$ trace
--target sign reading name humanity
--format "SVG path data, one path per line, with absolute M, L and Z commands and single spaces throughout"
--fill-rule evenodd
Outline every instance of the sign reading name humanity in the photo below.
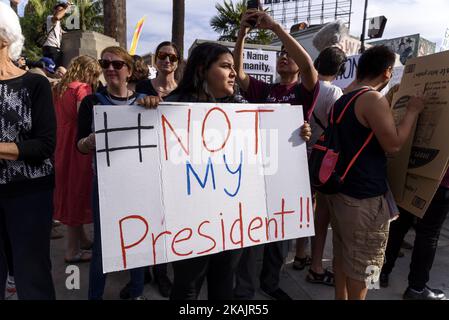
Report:
M 157 110 L 147 110 L 137 106 L 94 106 L 98 172 L 103 269 L 104 273 L 192 258 L 266 243 L 314 235 L 313 213 L 305 143 L 299 135 L 303 119 L 302 107 L 286 105 L 222 104 L 162 104 Z
M 251 76 L 258 80 L 266 82 L 271 84 L 275 82 L 276 76 L 276 51 L 256 50 L 245 49 L 244 51 L 243 68 L 246 73 Z

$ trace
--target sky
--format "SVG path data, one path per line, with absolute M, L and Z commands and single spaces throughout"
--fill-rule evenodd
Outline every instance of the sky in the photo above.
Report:
M 383 15 L 388 19 L 383 39 L 386 39 L 420 33 L 424 38 L 437 43 L 437 50 L 439 50 L 444 34 L 449 25 L 447 14 L 449 10 L 449 1 L 445 0 L 368 0 L 368 18 Z M 147 14 L 147 20 L 144 26 L 136 54 L 144 54 L 154 51 L 158 43 L 171 39 L 172 9 L 172 0 L 127 0 L 127 24 L 128 46 L 129 47 L 137 21 Z M 209 24 L 210 20 L 216 13 L 215 4 L 218 2 L 223 4 L 223 0 L 185 0 L 186 7 L 185 28 L 185 55 L 195 39 L 217 40 L 219 35 L 212 30 Z M 353 0 L 353 8 L 352 23 L 350 32 L 352 36 L 360 37 L 362 28 L 363 12 L 365 0 Z M 25 6 L 26 0 L 21 0 L 21 6 Z M 5 0 L 0 1 L 9 2 Z

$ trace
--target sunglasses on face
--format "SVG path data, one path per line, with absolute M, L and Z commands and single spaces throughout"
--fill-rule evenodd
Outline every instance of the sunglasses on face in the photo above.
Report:
M 100 66 L 104 69 L 108 69 L 111 64 L 115 70 L 119 70 L 123 68 L 123 67 L 126 63 L 124 61 L 116 60 L 112 60 L 114 61 L 100 59 L 99 62 Z
M 178 61 L 178 57 L 174 54 L 165 53 L 163 52 L 158 52 L 157 58 L 161 60 L 165 60 L 168 56 L 170 61 L 170 62 L 174 63 Z

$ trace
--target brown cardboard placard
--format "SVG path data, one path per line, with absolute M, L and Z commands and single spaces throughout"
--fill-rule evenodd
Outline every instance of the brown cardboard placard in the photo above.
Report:
M 409 60 L 406 66 L 399 91 L 395 94 L 392 105 L 396 124 L 400 122 L 406 111 L 405 107 L 411 95 L 423 95 L 425 102 L 425 109 L 419 117 L 412 134 L 399 153 L 389 158 L 388 165 L 388 177 L 391 189 L 399 206 L 420 217 L 424 215 L 448 167 L 449 151 L 449 144 L 447 140 L 449 133 L 449 52 L 444 52 L 432 55 Z

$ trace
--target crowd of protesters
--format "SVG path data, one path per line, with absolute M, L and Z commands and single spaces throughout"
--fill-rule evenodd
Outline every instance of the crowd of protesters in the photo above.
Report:
M 50 31 L 44 49 L 45 56 L 29 70 L 20 55 L 24 42 L 18 17 L 8 5 L 0 4 L 0 301 L 6 291 L 16 291 L 19 299 L 56 299 L 51 270 L 50 238 L 54 218 L 66 226 L 65 262 L 69 264 L 90 263 L 88 299 L 99 300 L 103 298 L 107 274 L 103 273 L 98 185 L 95 158 L 95 135 L 93 131 L 93 105 L 139 105 L 144 108 L 157 108 L 160 102 L 285 103 L 303 106 L 305 122 L 299 133 L 308 144 L 308 155 L 335 115 L 340 117 L 341 154 L 352 158 L 364 144 L 364 148 L 348 173 L 338 193 L 328 194 L 314 190 L 316 235 L 311 239 L 311 258 L 306 255 L 306 240 L 296 240 L 295 269 L 302 270 L 309 266 L 306 281 L 335 287 L 335 299 L 365 299 L 371 274 L 366 272 L 372 265 L 380 269 L 381 286 L 386 286 L 405 235 L 412 223 L 413 215 L 401 209 L 399 219 L 390 224 L 391 217 L 385 197 L 388 190 L 386 171 L 386 153 L 396 153 L 406 141 L 424 104 L 420 98 L 411 98 L 401 123 L 395 125 L 389 102 L 380 92 L 392 78 L 396 54 L 384 46 L 372 47 L 361 55 L 355 82 L 344 92 L 331 82 L 345 70 L 346 54 L 336 46 L 324 49 L 315 61 L 299 43 L 264 11 L 248 11 L 243 15 L 234 52 L 219 44 L 203 43 L 192 49 L 180 79 L 174 76 L 182 58 L 175 44 L 163 41 L 155 50 L 156 78 L 149 80 L 147 65 L 139 56 L 130 56 L 124 48 L 108 47 L 102 51 L 99 60 L 86 56 L 75 57 L 66 69 L 62 67 L 59 45 L 62 31 L 59 25 L 67 6 L 58 6 L 48 22 Z M 253 299 L 259 282 L 261 292 L 276 300 L 292 300 L 279 284 L 280 276 L 291 242 L 279 241 L 170 263 L 174 277 L 169 277 L 168 264 L 152 266 L 152 273 L 162 296 L 175 300 L 196 300 L 206 278 L 209 300 Z M 449 174 L 446 175 L 423 219 L 418 219 L 408 285 L 403 299 L 440 300 L 445 298 L 443 291 L 427 287 L 441 228 L 449 210 Z M 244 40 L 255 22 L 255 28 L 271 30 L 283 43 L 277 59 L 279 83 L 269 84 L 256 80 L 243 71 Z M 144 285 L 152 279 L 150 267 L 129 270 L 130 280 L 118 295 L 121 299 L 144 300 Z M 323 268 L 322 260 L 329 223 L 332 227 L 333 269 Z M 262 270 L 258 276 L 256 262 L 259 253 L 263 255 Z M 84 227 L 93 222 L 93 240 Z M 99 81 L 102 74 L 105 84 Z

